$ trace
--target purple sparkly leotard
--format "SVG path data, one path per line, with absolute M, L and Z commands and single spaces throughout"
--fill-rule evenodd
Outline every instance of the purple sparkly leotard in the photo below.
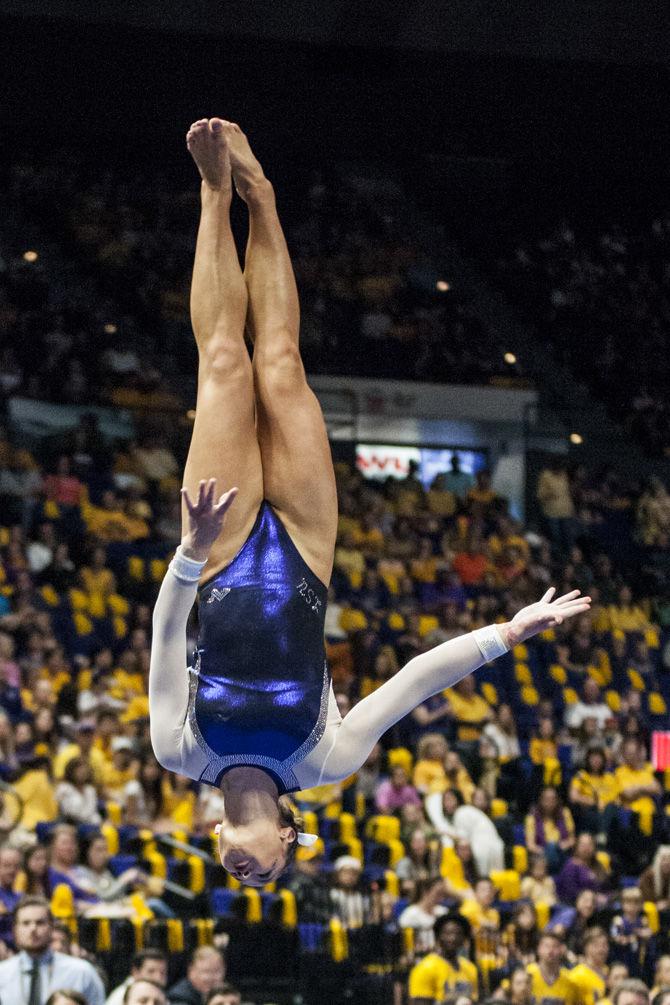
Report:
M 309 569 L 271 505 L 264 501 L 248 539 L 232 562 L 199 590 L 198 603 L 200 630 L 191 674 L 189 721 L 198 744 L 210 760 L 202 780 L 216 785 L 227 770 L 242 765 L 260 766 L 273 776 L 281 793 L 301 788 L 290 767 L 305 758 L 323 736 L 326 719 L 330 682 L 324 647 L 324 625 L 327 588 Z

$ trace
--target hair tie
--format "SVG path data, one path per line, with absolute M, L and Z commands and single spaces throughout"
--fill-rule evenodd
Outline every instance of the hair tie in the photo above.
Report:
M 318 840 L 318 835 L 309 833 L 302 832 L 298 832 L 297 841 L 298 845 L 305 847 L 312 847 Z

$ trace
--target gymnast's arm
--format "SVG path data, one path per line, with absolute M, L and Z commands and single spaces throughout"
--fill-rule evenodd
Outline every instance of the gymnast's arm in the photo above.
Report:
M 354 706 L 339 724 L 331 729 L 305 763 L 306 768 L 319 769 L 319 782 L 335 781 L 347 777 L 361 766 L 379 738 L 396 722 L 429 697 L 450 687 L 485 663 L 530 637 L 589 609 L 590 597 L 579 597 L 577 590 L 553 601 L 553 588 L 538 602 L 519 611 L 512 621 L 503 625 L 488 627 L 448 641 L 414 658 L 394 676 L 377 690 Z M 312 761 L 315 754 L 318 759 L 318 765 Z
M 234 500 L 238 489 L 233 488 L 216 500 L 216 481 L 211 478 L 208 484 L 201 480 L 197 499 L 193 502 L 184 488 L 182 492 L 188 515 L 188 529 L 162 583 L 153 616 L 153 632 L 149 682 L 150 728 L 152 745 L 157 759 L 165 768 L 197 778 L 201 774 L 194 767 L 190 732 L 185 727 L 189 696 L 189 681 L 185 666 L 187 621 L 196 596 L 199 578 L 213 544 L 222 531 L 226 512 Z
M 171 564 L 163 580 L 153 614 L 153 628 L 149 680 L 150 729 L 152 746 L 157 759 L 162 766 L 171 771 L 182 773 L 182 746 L 189 695 L 189 681 L 186 666 L 186 630 L 189 615 L 196 597 L 199 570 L 194 569 L 196 579 L 189 580 L 180 576 L 180 565 L 184 558 L 177 555 Z

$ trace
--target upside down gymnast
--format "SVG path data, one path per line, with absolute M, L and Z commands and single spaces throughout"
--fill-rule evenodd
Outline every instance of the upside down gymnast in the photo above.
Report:
M 159 762 L 168 769 L 221 788 L 226 814 L 217 829 L 221 860 L 226 870 L 248 885 L 261 886 L 276 879 L 308 836 L 301 833 L 286 793 L 344 779 L 359 768 L 380 736 L 413 708 L 523 640 L 588 609 L 590 600 L 575 591 L 555 600 L 550 589 L 539 602 L 524 608 L 507 624 L 486 627 L 440 645 L 416 657 L 341 719 L 324 657 L 324 618 L 337 529 L 337 498 L 330 450 L 320 406 L 307 384 L 299 350 L 299 304 L 291 263 L 276 209 L 273 189 L 238 125 L 213 117 L 192 124 L 186 142 L 201 175 L 201 211 L 191 289 L 191 319 L 199 353 L 197 408 L 182 492 L 182 541 L 164 579 L 155 608 L 149 689 L 152 745 Z M 249 235 L 243 273 L 231 232 L 229 213 L 234 186 L 249 209 Z M 192 667 L 185 668 L 186 626 L 197 594 L 200 631 Z M 245 330 L 253 343 L 253 358 L 246 349 Z M 217 487 L 235 486 L 219 497 Z

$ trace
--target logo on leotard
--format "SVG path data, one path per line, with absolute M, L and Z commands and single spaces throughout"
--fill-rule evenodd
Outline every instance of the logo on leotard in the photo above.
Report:
M 317 597 L 315 593 L 308 585 L 307 581 L 303 578 L 297 587 L 299 593 L 310 607 L 313 612 L 318 613 L 319 609 L 322 605 L 321 600 Z
M 211 593 L 206 603 L 209 604 L 215 601 L 220 601 L 231 592 L 230 588 L 226 588 L 222 589 L 214 588 Z

